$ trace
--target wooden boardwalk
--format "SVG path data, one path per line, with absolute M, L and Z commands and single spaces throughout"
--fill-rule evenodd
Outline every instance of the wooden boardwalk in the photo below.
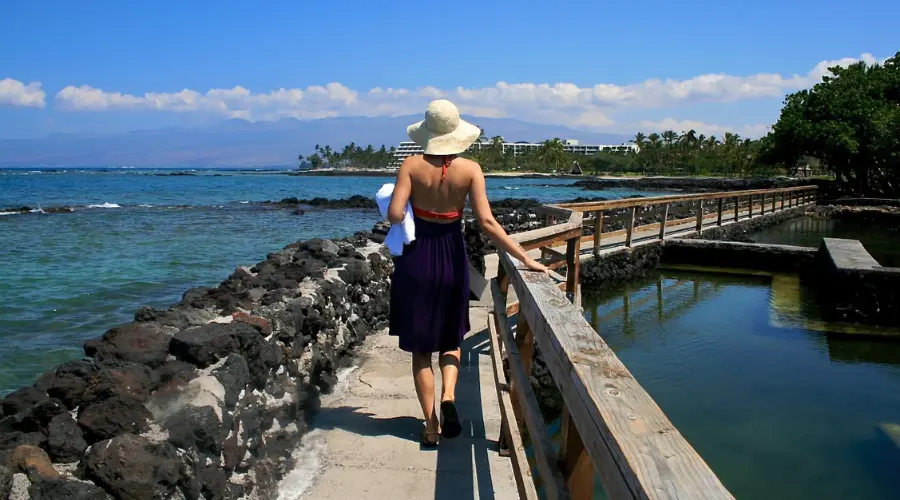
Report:
M 611 499 L 687 498 L 732 499 L 731 495 L 592 327 L 577 306 L 580 266 L 583 259 L 734 223 L 774 213 L 787 197 L 792 206 L 810 203 L 812 187 L 623 200 L 578 206 L 546 207 L 567 222 L 513 235 L 532 254 L 565 271 L 565 275 L 523 272 L 508 255 L 487 256 L 485 277 L 473 276 L 473 287 L 485 292 L 471 306 L 472 330 L 464 340 L 457 401 L 465 432 L 457 439 L 442 441 L 436 450 L 423 450 L 418 443 L 423 424 L 412 381 L 410 356 L 396 348 L 396 339 L 381 333 L 366 339 L 359 367 L 350 374 L 344 391 L 324 400 L 311 435 L 323 446 L 321 471 L 310 486 L 297 494 L 282 491 L 282 499 L 432 498 L 437 499 L 538 499 L 535 471 L 547 499 L 592 499 L 595 479 L 600 480 Z M 552 449 L 528 376 L 532 354 L 537 346 L 564 399 L 561 449 Z M 664 207 L 663 221 L 672 202 L 718 202 L 718 210 L 698 219 L 667 221 L 668 227 L 652 224 L 634 227 L 636 208 L 656 204 Z M 630 229 L 602 233 L 599 251 L 593 252 L 594 236 L 581 236 L 586 223 L 602 229 L 603 212 L 630 208 Z M 534 470 L 525 458 L 523 435 L 526 430 L 531 437 Z M 723 199 L 734 199 L 738 214 L 723 218 Z M 770 197 L 765 215 L 759 214 L 763 204 L 754 205 L 753 196 Z M 583 220 L 583 213 L 595 213 L 599 218 Z M 740 195 L 749 198 L 746 208 L 739 203 Z M 503 367 L 504 356 L 509 365 L 509 381 Z M 440 391 L 440 374 L 436 368 L 436 391 Z M 500 456 L 501 441 L 510 456 Z

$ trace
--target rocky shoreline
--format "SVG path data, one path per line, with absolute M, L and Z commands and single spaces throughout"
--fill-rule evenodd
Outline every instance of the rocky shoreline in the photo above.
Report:
M 318 394 L 333 388 L 336 370 L 350 359 L 351 350 L 373 332 L 386 328 L 391 260 L 375 234 L 361 233 L 344 240 L 313 240 L 292 244 L 252 267 L 240 267 L 217 287 L 187 290 L 181 302 L 166 310 L 140 308 L 133 322 L 110 329 L 101 338 L 85 343 L 86 359 L 68 362 L 40 376 L 35 384 L 11 393 L 0 402 L 0 498 L 6 499 L 12 490 L 24 498 L 61 499 L 65 498 L 198 499 L 276 498 L 276 483 L 293 465 L 290 453 L 299 443 L 318 404 Z

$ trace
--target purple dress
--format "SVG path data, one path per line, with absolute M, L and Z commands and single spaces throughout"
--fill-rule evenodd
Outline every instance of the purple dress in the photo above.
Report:
M 449 223 L 431 222 L 415 217 L 416 240 L 405 247 L 402 255 L 395 258 L 395 266 L 392 278 L 389 325 L 390 335 L 399 337 L 399 347 L 404 351 L 418 353 L 446 352 L 457 349 L 470 328 L 469 317 L 469 285 L 468 260 L 460 220 Z

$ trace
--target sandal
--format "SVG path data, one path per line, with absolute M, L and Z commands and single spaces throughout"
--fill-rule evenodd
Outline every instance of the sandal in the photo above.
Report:
M 452 439 L 460 435 L 462 429 L 454 401 L 450 400 L 441 402 L 441 427 L 442 429 L 441 436 Z
M 420 445 L 424 448 L 436 448 L 439 442 L 440 432 L 429 432 L 423 429 L 420 440 Z M 433 441 L 428 440 L 428 435 L 434 435 L 439 438 Z

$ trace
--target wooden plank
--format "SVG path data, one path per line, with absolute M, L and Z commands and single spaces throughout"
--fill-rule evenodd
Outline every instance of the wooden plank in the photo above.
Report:
M 549 370 L 560 390 L 597 475 L 601 480 L 610 498 L 673 499 L 692 499 L 733 498 L 702 459 L 684 438 L 606 344 L 545 274 L 517 270 L 518 263 L 502 252 L 501 263 L 510 272 L 511 280 L 521 304 L 520 311 L 534 331 L 534 336 Z
M 669 204 L 667 203 L 663 205 L 663 211 L 660 224 L 659 222 L 659 239 L 663 240 L 665 238 L 667 221 L 669 209 Z
M 502 305 L 490 315 L 489 323 L 495 327 L 497 334 L 507 354 L 511 379 L 518 392 L 517 398 L 524 422 L 534 447 L 534 458 L 548 498 L 560 500 L 570 498 L 563 474 L 558 465 L 558 458 L 550 441 L 544 420 L 516 343 L 510 333 L 506 316 L 502 316 Z M 502 300 L 503 296 L 499 292 L 499 288 L 492 287 L 495 301 Z
M 488 289 L 488 282 L 480 272 L 469 262 L 468 268 L 470 284 L 470 291 L 474 296 L 479 298 L 479 300 L 484 297 Z
M 739 221 L 740 202 L 740 198 L 735 196 L 734 201 L 734 220 L 735 222 Z
M 591 212 L 599 210 L 610 210 L 667 203 L 673 203 L 702 200 L 716 200 L 721 198 L 742 197 L 767 193 L 816 191 L 817 186 L 802 186 L 800 187 L 735 191 L 727 192 L 705 193 L 682 195 L 673 195 L 653 197 L 634 198 L 596 202 L 568 203 L 554 204 L 555 207 L 581 212 Z
M 698 233 L 702 232 L 703 221 L 704 217 L 703 208 L 704 204 L 702 199 L 697 202 L 696 230 Z
M 545 246 L 552 246 L 557 243 L 570 239 L 574 235 L 581 236 L 582 232 L 581 224 L 565 223 L 557 225 L 524 232 L 511 234 L 510 237 L 521 245 L 524 249 L 529 250 Z
M 595 211 L 594 226 L 594 232 L 593 251 L 595 255 L 599 255 L 601 244 L 602 233 L 604 220 L 604 211 Z
M 594 491 L 594 479 L 593 468 L 586 450 L 568 411 L 564 407 L 562 418 L 561 461 L 563 474 L 566 478 L 566 483 L 572 498 L 578 500 L 592 500 Z
M 507 423 L 506 430 L 513 470 L 520 498 L 528 500 L 539 500 L 538 496 L 525 451 L 522 437 L 518 427 L 508 425 L 509 419 L 514 418 L 514 411 L 508 391 L 504 389 L 506 384 L 502 382 L 503 364 L 499 348 L 500 343 L 493 315 L 489 313 L 489 327 L 491 350 L 491 355 L 495 382 L 502 420 Z
M 546 217 L 553 217 L 557 218 L 561 220 L 568 220 L 572 212 L 571 210 L 554 205 L 543 205 L 536 209 L 538 215 L 543 215 Z
M 629 221 L 625 229 L 626 230 L 626 234 L 625 247 L 631 247 L 635 219 L 636 207 L 632 207 L 630 211 Z
M 720 198 L 719 200 L 718 198 L 717 217 L 717 226 L 722 226 L 723 222 L 723 212 L 724 198 Z
M 577 237 L 567 241 L 566 254 L 567 264 L 566 285 L 566 292 L 571 295 L 571 299 L 574 300 L 577 293 L 577 288 L 580 283 L 580 248 L 581 238 Z

